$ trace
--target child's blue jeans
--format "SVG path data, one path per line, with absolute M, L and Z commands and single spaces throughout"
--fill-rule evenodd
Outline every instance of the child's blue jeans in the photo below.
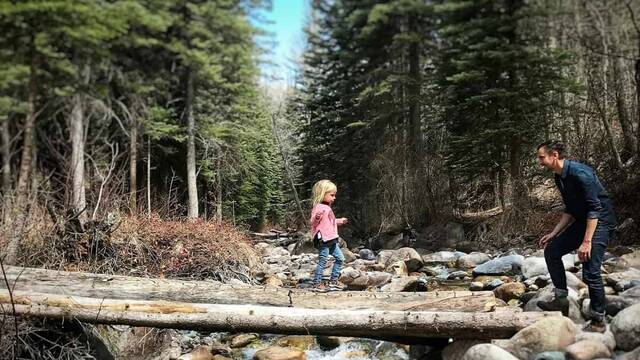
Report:
M 332 270 L 330 280 L 335 282 L 339 278 L 342 265 L 344 261 L 344 257 L 338 243 L 338 239 L 334 239 L 325 243 L 321 241 L 319 249 L 319 257 L 315 275 L 314 279 L 314 283 L 319 284 L 322 279 L 322 275 L 327 262 L 328 256 L 331 255 L 334 257 L 335 261 Z

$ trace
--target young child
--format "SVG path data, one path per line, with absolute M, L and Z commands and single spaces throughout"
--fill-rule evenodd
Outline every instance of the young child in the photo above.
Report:
M 319 290 L 342 290 L 343 286 L 338 283 L 341 268 L 344 261 L 344 257 L 340 248 L 337 227 L 348 222 L 347 218 L 342 218 L 336 219 L 331 207 L 336 198 L 337 188 L 335 184 L 328 180 L 320 180 L 312 187 L 312 193 L 313 207 L 311 213 L 311 235 L 314 240 L 314 243 L 318 242 L 319 258 L 314 279 L 314 286 Z M 333 256 L 335 260 L 332 270 L 329 285 L 322 284 L 322 276 L 329 254 Z

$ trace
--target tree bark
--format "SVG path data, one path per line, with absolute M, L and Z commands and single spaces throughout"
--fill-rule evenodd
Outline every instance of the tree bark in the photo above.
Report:
M 37 96 L 37 81 L 38 57 L 34 54 L 31 61 L 29 82 L 27 86 L 27 104 L 26 115 L 23 132 L 23 143 L 17 184 L 16 189 L 16 199 L 13 210 L 15 215 L 15 220 L 12 226 L 12 231 L 11 238 L 7 246 L 5 263 L 11 265 L 17 262 L 22 235 L 26 220 L 27 220 L 26 207 L 28 196 L 29 179 L 32 172 L 32 161 L 34 142 L 34 131 L 37 114 L 36 108 Z
M 130 209 L 132 215 L 137 215 L 137 174 L 138 152 L 138 126 L 137 121 L 135 118 L 136 115 L 135 111 L 131 120 L 132 121 L 130 137 L 130 167 L 129 171 L 130 179 L 130 199 L 129 203 Z
M 193 72 L 192 68 L 187 70 L 186 91 L 186 96 L 184 114 L 186 119 L 187 131 L 187 175 L 188 197 L 188 218 L 193 219 L 198 218 L 198 200 L 197 187 L 196 170 L 197 172 L 196 163 L 195 138 L 195 122 L 192 111 L 194 96 Z
M 249 332 L 317 335 L 374 337 L 423 338 L 437 337 L 463 339 L 484 339 L 507 338 L 529 325 L 546 317 L 559 317 L 561 313 L 523 312 L 518 313 L 510 312 L 478 313 L 407 311 L 316 309 L 247 305 L 202 304 L 122 300 L 46 294 L 27 294 L 16 290 L 14 297 L 16 314 L 94 323 L 210 331 Z M 1 290 L 0 303 L 10 304 L 8 290 Z M 2 306 L 2 312 L 6 315 L 12 314 L 11 306 Z
M 78 94 L 72 98 L 72 109 L 70 119 L 70 135 L 72 147 L 70 170 L 72 178 L 72 203 L 75 211 L 81 224 L 85 223 L 87 218 L 86 209 L 85 182 L 85 162 L 84 155 L 85 151 L 84 120 L 84 107 L 82 95 Z
M 10 167 L 11 159 L 10 160 L 11 155 L 10 142 L 11 140 L 9 124 L 9 119 L 10 118 L 6 117 L 1 120 L 1 131 L 0 129 L 2 145 L 1 149 L 2 159 L 2 185 L 3 193 L 6 199 L 8 199 L 11 189 L 11 171 Z
M 487 312 L 496 308 L 496 301 L 492 292 L 449 291 L 425 292 L 340 292 L 318 293 L 297 289 L 258 286 L 256 287 L 229 285 L 208 281 L 191 281 L 143 278 L 125 276 L 48 270 L 7 266 L 5 270 L 8 282 L 14 286 L 14 290 L 30 293 L 72 294 L 84 297 L 137 300 L 159 300 L 198 303 L 235 304 L 247 304 L 324 309 L 355 309 L 457 311 L 480 312 Z M 0 281 L 0 290 L 7 287 Z

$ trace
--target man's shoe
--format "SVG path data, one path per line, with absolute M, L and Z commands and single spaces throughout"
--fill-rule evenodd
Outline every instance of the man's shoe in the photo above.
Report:
M 606 332 L 606 323 L 603 321 L 591 320 L 583 329 L 584 331 L 591 332 L 603 333 Z
M 329 289 L 334 291 L 338 291 L 345 290 L 345 285 L 336 280 L 331 280 L 328 285 Z
M 567 297 L 557 298 L 557 297 L 550 301 L 538 301 L 537 304 L 538 307 L 545 311 L 562 311 L 563 316 L 567 317 L 569 310 L 569 301 Z

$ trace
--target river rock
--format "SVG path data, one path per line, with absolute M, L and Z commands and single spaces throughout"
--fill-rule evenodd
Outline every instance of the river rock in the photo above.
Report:
M 304 351 L 298 349 L 292 348 L 288 348 L 276 346 L 272 346 L 265 349 L 260 350 L 256 352 L 253 358 L 255 360 L 306 360 L 306 356 Z
M 365 289 L 384 285 L 391 281 L 392 275 L 385 272 L 365 272 L 349 268 L 342 271 L 340 281 L 344 284 L 351 290 L 363 290 Z
M 381 290 L 391 292 L 402 292 L 427 291 L 427 283 L 422 278 L 414 276 L 407 276 L 403 277 L 393 278 L 389 284 L 382 286 Z
M 576 360 L 590 360 L 600 358 L 610 358 L 611 354 L 610 350 L 602 343 L 597 341 L 589 340 L 582 340 L 570 345 L 566 348 L 566 352 L 569 359 Z
M 632 350 L 639 346 L 640 346 L 640 304 L 635 304 L 621 311 L 616 315 L 611 323 L 611 331 L 613 332 L 618 348 L 628 351 Z
M 503 285 L 505 283 L 500 279 L 494 279 L 484 285 L 484 289 L 487 290 L 493 290 Z
M 358 254 L 360 258 L 360 259 L 367 260 L 375 260 L 376 258 L 375 254 L 372 250 L 364 248 L 365 249 L 361 249 Z
M 470 291 L 480 291 L 484 289 L 484 284 L 483 286 L 482 282 L 471 282 L 469 288 Z
M 400 260 L 393 263 L 386 268 L 385 271 L 393 274 L 396 276 L 408 276 L 409 271 L 405 262 Z
M 546 263 L 545 257 L 532 256 L 525 259 L 522 264 L 522 273 L 525 278 L 531 278 L 542 275 L 548 275 L 549 273 Z M 575 265 L 574 259 L 575 259 L 573 254 L 567 254 L 562 257 L 562 261 L 566 270 L 571 268 Z
M 290 348 L 294 348 L 302 350 L 308 350 L 316 345 L 316 338 L 313 336 L 285 336 L 277 339 L 274 343 L 274 345 Z
M 210 351 L 209 346 L 203 345 L 195 348 L 190 352 L 179 357 L 178 356 L 178 360 L 214 360 L 214 355 Z
M 269 275 L 265 278 L 264 285 L 270 286 L 281 287 L 283 286 L 283 281 L 278 277 L 274 275 Z
M 423 266 L 423 262 L 422 258 L 415 249 L 406 247 L 395 250 L 386 250 L 380 251 L 377 258 L 377 262 L 386 266 L 384 267 L 388 267 L 395 263 L 399 261 L 404 261 L 406 265 L 408 272 L 418 271 Z
M 462 358 L 462 360 L 517 360 L 517 358 L 508 352 L 501 348 L 497 346 L 490 344 L 479 344 L 472 347 L 466 352 Z
M 423 263 L 426 265 L 443 265 L 449 267 L 453 267 L 456 265 L 457 261 L 462 255 L 462 253 L 455 252 L 449 251 L 440 251 L 435 253 L 424 255 L 422 257 Z
M 634 250 L 633 252 L 626 254 L 622 255 L 621 258 L 625 260 L 630 267 L 634 267 L 635 268 L 640 269 L 640 250 Z
M 525 285 L 517 282 L 510 283 L 504 284 L 498 287 L 493 291 L 496 297 L 508 302 L 513 299 L 518 299 L 525 293 L 526 289 Z
M 247 346 L 249 344 L 254 341 L 258 338 L 256 334 L 240 334 L 232 338 L 230 345 L 231 348 L 239 348 Z
M 565 272 L 566 277 L 567 281 L 567 286 L 577 291 L 579 291 L 582 289 L 586 289 L 587 285 L 580 279 L 574 274 L 570 272 Z
M 551 317 L 540 320 L 533 324 L 521 330 L 510 339 L 501 343 L 500 346 L 520 359 L 528 359 L 532 358 L 537 354 L 546 351 L 562 351 L 569 345 L 575 342 L 575 338 L 578 332 L 577 326 L 569 319 L 565 317 Z
M 472 269 L 479 265 L 483 264 L 491 259 L 488 254 L 478 252 L 474 252 L 469 254 L 461 256 L 457 259 L 457 267 L 463 269 Z
M 524 260 L 524 257 L 520 255 L 510 255 L 491 260 L 480 265 L 473 269 L 473 273 L 477 275 L 503 275 L 507 274 L 512 275 L 516 275 L 520 273 L 521 266 Z
M 443 360 L 457 360 L 461 359 L 468 350 L 472 347 L 476 345 L 486 343 L 480 340 L 456 340 L 446 346 L 442 351 L 441 355 Z
M 629 268 L 629 266 L 628 261 L 621 257 L 613 257 L 604 261 L 602 265 L 607 272 L 611 273 L 623 271 Z
M 537 305 L 537 301 L 551 301 L 554 297 L 554 289 L 553 285 L 549 285 L 544 288 L 538 291 L 535 296 L 528 301 L 524 307 L 524 311 L 543 311 Z M 578 323 L 583 323 L 584 321 L 582 316 L 581 309 L 577 301 L 578 295 L 576 291 L 569 287 L 569 318 Z
M 635 286 L 633 287 L 628 289 L 621 293 L 620 292 L 620 296 L 625 297 L 636 298 L 640 298 L 640 286 Z
M 356 260 L 357 259 L 356 255 L 351 252 L 347 247 L 345 247 L 341 249 L 341 250 L 345 259 L 345 263 L 350 263 Z
M 633 280 L 637 280 L 636 281 L 640 280 L 640 270 L 633 268 L 631 268 L 624 271 L 605 275 L 604 279 L 607 284 L 613 287 L 620 292 L 624 291 L 634 286 Z
M 547 351 L 549 352 L 544 352 L 537 355 L 532 359 L 534 360 L 564 360 L 566 359 L 565 354 L 564 352 L 554 351 Z
M 639 347 L 634 350 L 630 352 L 616 356 L 615 360 L 639 360 L 640 358 L 640 347 Z
M 576 341 L 588 340 L 602 343 L 611 351 L 615 350 L 616 345 L 615 338 L 609 327 L 608 327 L 605 333 L 601 333 L 584 331 L 579 333 L 576 337 Z

